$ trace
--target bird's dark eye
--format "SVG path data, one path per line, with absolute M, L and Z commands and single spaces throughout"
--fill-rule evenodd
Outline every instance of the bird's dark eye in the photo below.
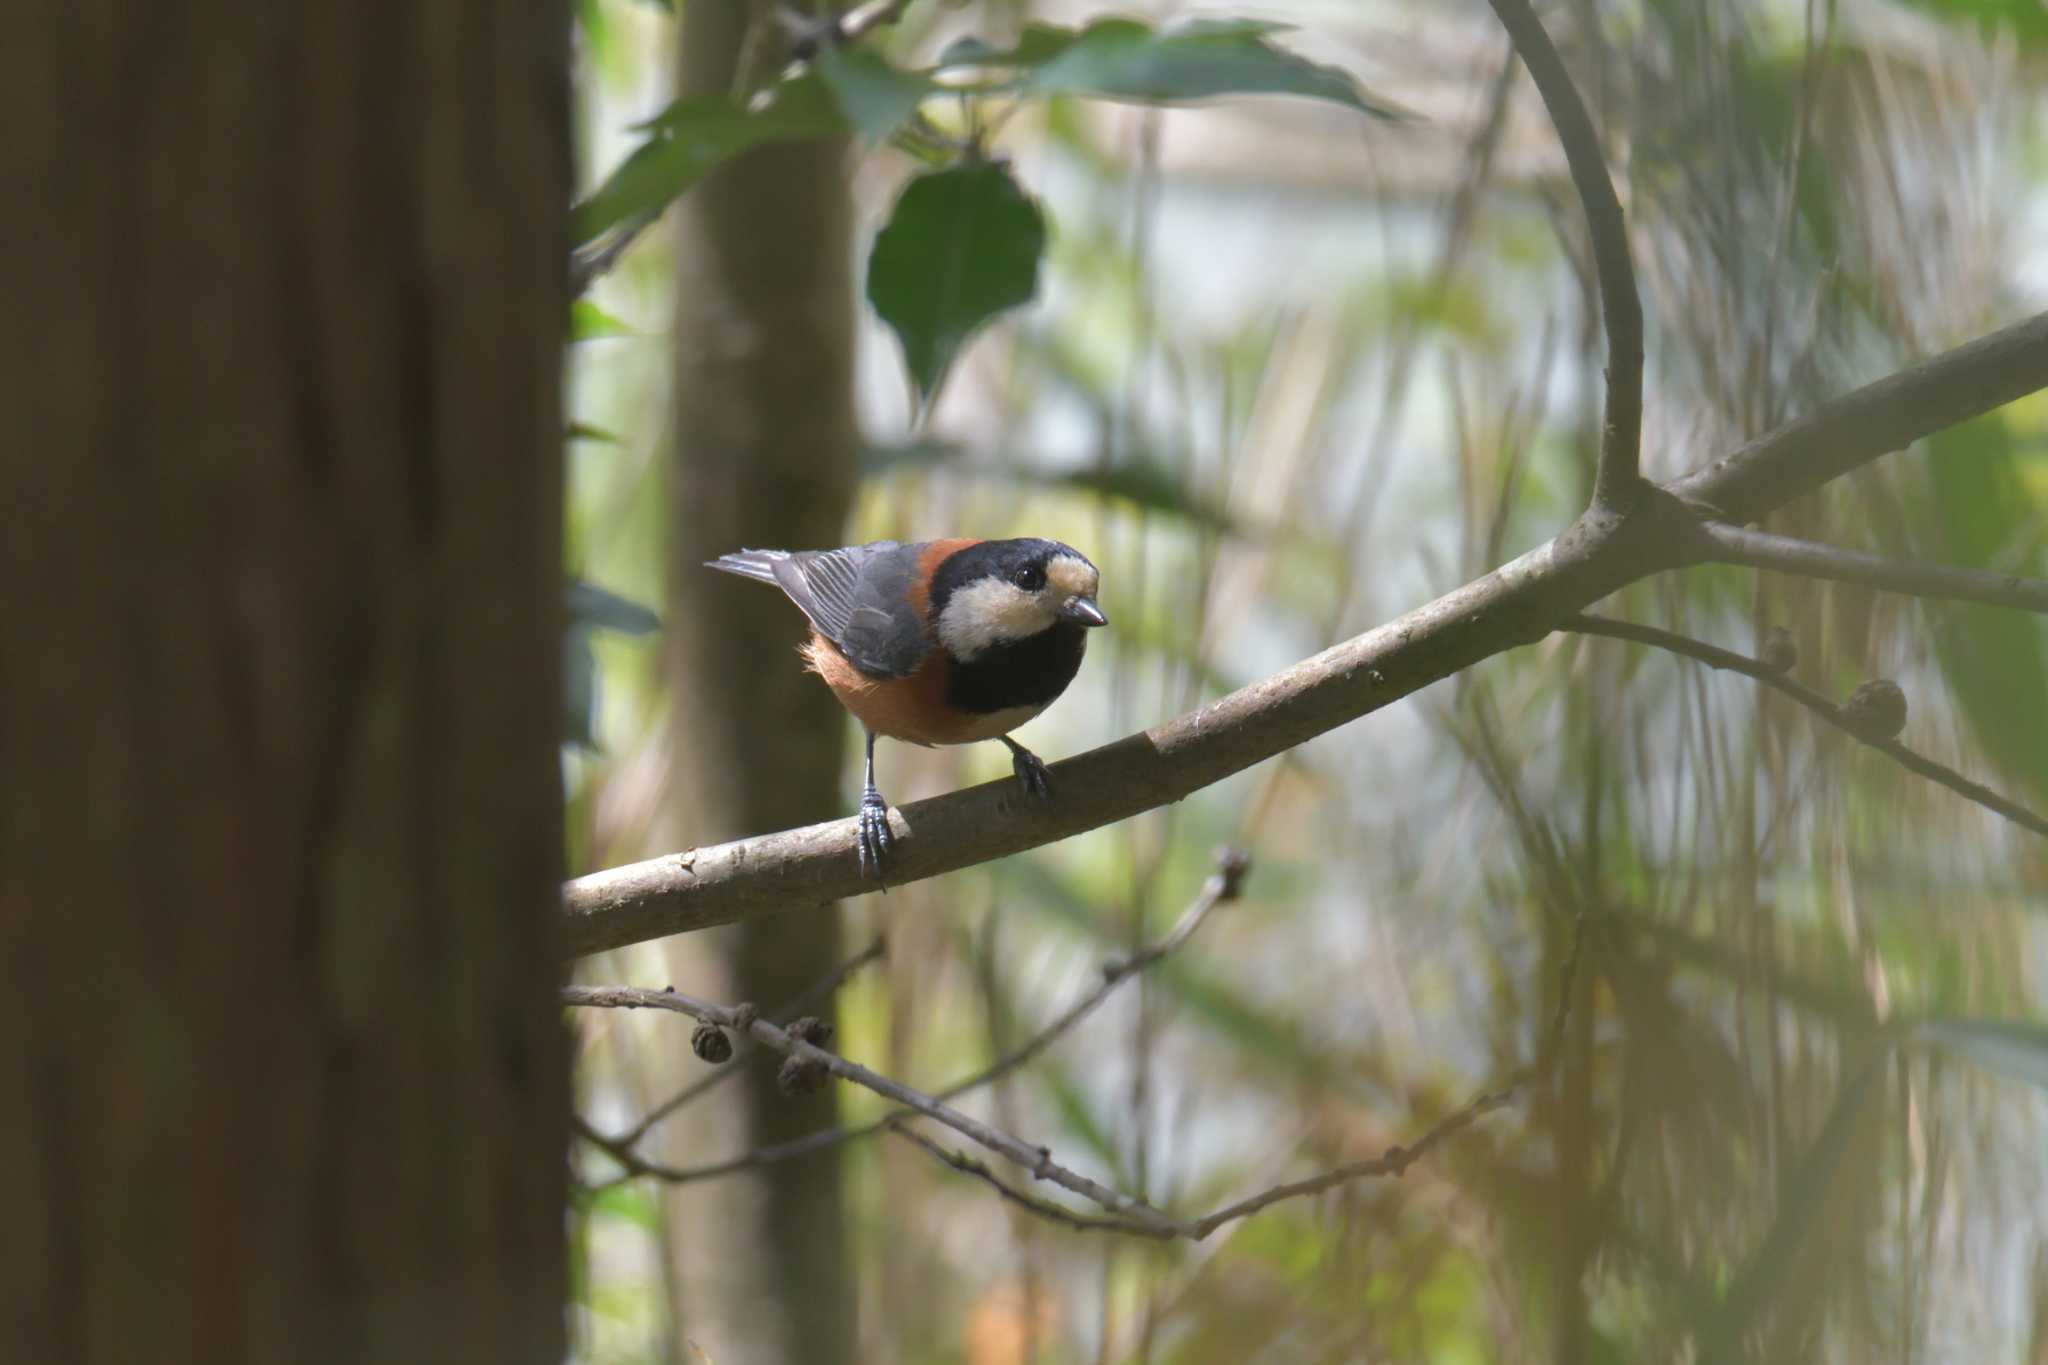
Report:
M 1017 587 L 1026 591 L 1036 592 L 1046 584 L 1045 570 L 1041 566 L 1027 565 L 1016 570 L 1012 576 L 1012 581 Z

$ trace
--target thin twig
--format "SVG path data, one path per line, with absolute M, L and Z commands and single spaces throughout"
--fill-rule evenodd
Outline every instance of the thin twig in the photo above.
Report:
M 1776 672 L 1758 660 L 1663 629 L 1582 613 L 1561 621 L 1559 629 L 1582 634 L 1602 636 L 1666 649 L 1718 668 L 1745 674 L 1795 700 L 1831 725 L 1917 773 L 2035 833 L 2048 835 L 2048 819 L 1891 739 L 1871 735 L 1844 714 L 1844 709 L 1820 694 Z
M 1317 1194 L 1365 1178 L 1400 1175 L 1441 1143 L 1513 1098 L 1511 1088 L 1485 1093 L 1431 1127 L 1412 1144 L 1392 1146 L 1379 1156 L 1339 1166 L 1302 1180 L 1276 1185 L 1197 1219 L 1138 1220 L 1084 1214 L 1020 1190 L 999 1177 L 987 1164 L 962 1152 L 947 1149 L 898 1120 L 889 1122 L 890 1131 L 911 1141 L 945 1165 L 987 1183 L 1007 1199 L 1041 1217 L 1079 1231 L 1106 1231 L 1166 1240 L 1201 1241 L 1226 1224 L 1250 1216 L 1284 1200 Z
M 622 1168 L 624 1175 L 619 1179 L 600 1182 L 591 1188 L 603 1189 L 635 1176 L 652 1174 L 652 1164 L 644 1160 L 631 1143 L 604 1133 L 579 1114 L 571 1112 L 570 1123 L 573 1133 L 603 1151 Z
M 823 1069 L 826 1073 L 876 1092 L 917 1114 L 943 1124 L 1016 1165 L 1092 1201 L 1108 1211 L 1141 1222 L 1167 1222 L 1155 1209 L 1054 1162 L 1047 1147 L 1029 1144 L 918 1091 L 821 1048 L 761 1018 L 748 1006 L 724 1007 L 677 992 L 617 987 L 569 987 L 562 988 L 562 1003 L 574 1007 L 666 1009 L 745 1034 L 776 1051 Z
M 1644 486 L 1639 469 L 1644 341 L 1642 312 L 1622 210 L 1606 166 L 1598 133 L 1556 49 L 1525 0 L 1491 0 L 1492 6 L 1537 87 L 1559 137 L 1576 191 L 1586 214 L 1609 354 L 1605 413 L 1594 491 L 1594 507 L 1611 512 L 1632 511 Z
M 1093 990 L 1069 1006 L 1032 1037 L 982 1070 L 939 1091 L 938 1098 L 951 1099 L 989 1084 L 1028 1063 L 1103 1003 L 1122 983 L 1182 947 L 1217 905 L 1238 898 L 1250 860 L 1240 851 L 1225 849 L 1218 853 L 1218 867 L 1167 935 L 1125 957 L 1105 962 L 1101 969 L 1102 980 Z
M 1182 1234 L 1177 1224 L 1136 1221 L 1117 1217 L 1086 1214 L 1028 1193 L 1003 1180 L 985 1163 L 960 1151 L 943 1147 L 897 1118 L 891 1118 L 882 1126 L 919 1147 L 947 1166 L 984 1181 L 1006 1199 L 1016 1203 L 1038 1216 L 1080 1231 L 1110 1231 L 1170 1240 Z
M 1714 548 L 1713 557 L 1722 562 L 1870 586 L 1920 597 L 1977 602 L 2048 614 L 2048 581 L 1987 571 L 1904 561 L 1709 520 L 1701 529 Z
M 1246 1217 L 1282 1200 L 1314 1194 L 1363 1178 L 1389 1175 L 1397 1177 L 1443 1142 L 1488 1113 L 1509 1103 L 1515 1093 L 1511 1087 L 1484 1093 L 1435 1124 L 1412 1144 L 1391 1147 L 1377 1157 L 1344 1165 L 1303 1180 L 1279 1185 L 1213 1212 L 1193 1223 L 1194 1235 L 1200 1239 L 1227 1222 Z
M 621 1148 L 631 1149 L 657 1124 L 685 1105 L 743 1071 L 740 1064 L 755 1046 L 750 1039 L 741 1039 L 733 1057 L 652 1108 L 634 1127 L 611 1138 L 594 1141 L 616 1157 Z M 836 994 L 849 978 L 870 963 L 880 960 L 886 953 L 886 940 L 879 935 L 873 942 L 771 1014 L 773 1021 L 783 1024 L 812 1011 Z
M 950 1101 L 989 1084 L 1032 1060 L 1096 1009 L 1121 984 L 1182 947 L 1218 904 L 1238 898 L 1251 864 L 1247 854 L 1226 847 L 1217 852 L 1217 868 L 1166 936 L 1122 959 L 1103 964 L 1101 982 L 1016 1048 L 981 1070 L 932 1093 L 937 1101 Z M 891 1122 L 912 1116 L 908 1110 L 898 1110 L 866 1123 L 828 1128 L 779 1143 L 761 1146 L 722 1161 L 681 1168 L 652 1160 L 634 1151 L 630 1162 L 620 1158 L 628 1176 L 648 1176 L 675 1184 L 690 1183 L 798 1158 L 880 1131 Z M 624 1135 L 617 1139 L 592 1139 L 617 1158 L 621 1152 L 611 1144 L 633 1140 Z M 649 1123 L 643 1123 L 634 1133 L 643 1134 Z

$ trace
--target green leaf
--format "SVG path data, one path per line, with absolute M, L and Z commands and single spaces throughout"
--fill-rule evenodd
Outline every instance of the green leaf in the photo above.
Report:
M 1162 460 L 1140 455 L 1126 458 L 1105 468 L 1089 468 L 1052 475 L 1044 481 L 1081 492 L 1122 501 L 1145 510 L 1179 518 L 1218 531 L 1235 531 L 1239 529 L 1228 508 L 1217 502 L 1207 501 L 1190 489 L 1180 472 Z
M 1064 51 L 1080 36 L 1078 31 L 1060 26 L 1034 22 L 1025 25 L 1015 48 L 999 49 L 970 36 L 957 39 L 942 51 L 936 69 L 967 67 L 1013 67 L 1037 65 Z
M 616 445 L 623 444 L 623 438 L 616 433 L 604 428 L 578 421 L 573 421 L 567 425 L 565 433 L 568 439 L 588 441 Z
M 2028 1022 L 1973 1019 L 1939 1019 L 1921 1022 L 1913 1031 L 1916 1037 L 1985 1069 L 2048 1091 L 2048 1025 Z
M 846 120 L 873 142 L 885 141 L 912 118 L 923 99 L 943 89 L 925 74 L 899 70 L 876 52 L 864 47 L 828 47 L 817 57 L 816 66 Z
M 1046 224 L 1036 204 L 1018 187 L 1004 164 L 977 162 L 918 176 L 908 184 L 870 250 L 866 297 L 898 337 L 922 404 L 928 405 L 961 347 L 988 319 L 1033 299 L 1046 239 Z
M 572 624 L 563 634 L 563 670 L 561 708 L 562 743 L 595 750 L 597 746 L 594 733 L 597 703 L 597 667 L 587 628 Z
M 2039 0 L 1906 0 L 1911 4 L 1953 23 L 1975 25 L 1989 38 L 2003 31 L 2009 31 L 2027 45 L 2048 43 L 2048 8 Z
M 1236 518 L 1226 506 L 1197 495 L 1168 460 L 1142 452 L 1132 454 L 1105 468 L 1047 469 L 1048 461 L 1028 454 L 1004 451 L 987 463 L 968 462 L 959 444 L 922 437 L 901 444 L 868 444 L 857 453 L 859 467 L 864 476 L 906 469 L 927 469 L 946 464 L 955 477 L 1005 482 L 1021 487 L 1063 490 L 1117 500 L 1144 510 L 1182 519 L 1194 525 L 1240 535 L 1252 535 L 1254 531 Z
M 576 626 L 605 628 L 636 636 L 651 634 L 660 628 L 660 616 L 652 609 L 582 579 L 570 579 L 566 586 L 567 604 L 570 619 Z
M 594 629 L 610 629 L 633 635 L 648 635 L 659 628 L 660 618 L 653 610 L 585 580 L 572 578 L 564 585 L 569 622 L 563 634 L 562 729 L 563 743 L 597 750 L 596 729 L 600 684 L 599 671 L 590 636 Z
M 2010 776 L 2048 795 L 2048 626 L 2037 616 L 1993 607 L 1945 604 L 1935 615 L 1937 655 L 1983 752 Z M 2039 542 L 2040 501 L 2026 485 L 2011 430 L 2003 417 L 1994 413 L 1929 437 L 1930 469 L 1946 555 L 1952 562 L 2039 576 L 2048 564 Z
M 942 58 L 940 65 L 1019 68 L 1015 89 L 1034 96 L 1070 95 L 1146 103 L 1173 103 L 1236 95 L 1271 94 L 1302 96 L 1334 102 L 1377 117 L 1399 117 L 1394 108 L 1369 100 L 1349 75 L 1333 67 L 1313 63 L 1268 41 L 1286 26 L 1250 20 L 1196 20 L 1157 30 L 1132 19 L 1110 18 L 1095 21 L 1079 32 L 1032 24 L 1016 48 L 1001 52 L 955 43 Z
M 652 136 L 627 156 L 598 189 L 571 211 L 572 245 L 581 246 L 627 220 L 659 211 L 719 164 L 763 143 L 836 135 L 848 128 L 829 90 L 814 73 L 794 77 L 745 103 L 723 97 L 695 97 L 678 101 L 643 126 Z
M 662 1225 L 661 1211 L 653 1194 L 642 1181 L 611 1186 L 598 1191 L 589 1198 L 587 1210 L 590 1215 L 615 1218 L 647 1232 L 659 1232 Z
M 582 341 L 605 337 L 619 337 L 636 335 L 632 329 L 621 320 L 587 299 L 579 298 L 571 305 L 570 336 L 572 341 Z
M 1737 1347 L 1790 1280 L 1795 1258 L 1815 1228 L 1829 1225 L 1825 1216 L 1832 1198 L 1863 1187 L 1875 1175 L 1874 1142 L 1856 1140 L 1870 1137 L 1864 1123 L 1872 1092 L 1882 1093 L 1880 1078 L 1890 1051 L 1887 1046 L 1865 1061 L 1845 1083 L 1812 1146 L 1781 1182 L 1777 1214 L 1762 1243 L 1734 1278 L 1710 1322 L 1703 1327 L 1700 1360 L 1733 1360 Z

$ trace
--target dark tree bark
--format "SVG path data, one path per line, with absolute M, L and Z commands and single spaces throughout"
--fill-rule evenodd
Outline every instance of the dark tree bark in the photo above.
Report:
M 842 815 L 846 721 L 825 687 L 803 673 L 793 647 L 806 635 L 800 614 L 769 590 L 706 571 L 703 561 L 737 547 L 815 547 L 841 544 L 852 496 L 857 435 L 852 406 L 853 289 L 845 144 L 829 141 L 764 147 L 713 174 L 680 203 L 675 453 L 671 476 L 670 655 L 675 702 L 677 847 Z M 681 1329 L 722 1365 L 826 1365 L 854 1359 L 853 1284 L 846 1249 L 838 1152 L 672 1192 Z M 841 958 L 837 916 L 744 925 L 683 951 L 712 954 L 726 978 L 726 997 L 774 1006 L 824 977 Z M 777 1092 L 773 1067 L 757 1066 L 673 1131 L 692 1154 L 778 1141 L 834 1122 L 834 1091 L 792 1099 Z M 682 9 L 683 93 L 724 91 L 765 79 L 774 72 L 776 27 L 762 5 L 753 39 L 744 0 L 715 0 Z M 677 962 L 679 980 L 702 970 Z
M 567 185 L 565 9 L 461 0 L 255 7 L 212 0 L 31 0 L 0 41 L 0 182 L 12 187 L 0 241 L 0 412 L 6 413 L 5 648 L 0 651 L 0 1030 L 0 1358 L 27 1362 L 558 1361 L 561 1357 L 567 1044 L 557 1007 L 560 354 Z

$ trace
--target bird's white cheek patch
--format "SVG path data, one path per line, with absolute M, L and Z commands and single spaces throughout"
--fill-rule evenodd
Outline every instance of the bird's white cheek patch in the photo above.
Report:
M 936 630 L 941 643 L 956 659 L 969 660 L 995 644 L 1024 639 L 1053 625 L 1054 617 L 1039 594 L 1028 593 L 1003 580 L 990 578 L 977 581 L 952 593 L 939 617 Z

